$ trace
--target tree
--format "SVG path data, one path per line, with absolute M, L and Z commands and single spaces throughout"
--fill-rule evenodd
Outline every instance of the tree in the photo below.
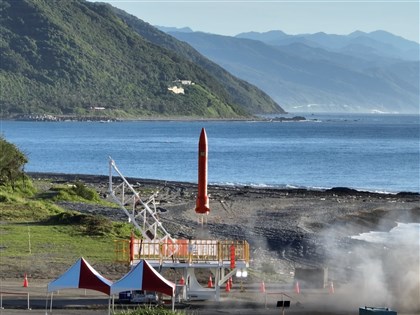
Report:
M 24 175 L 23 169 L 25 164 L 28 162 L 27 158 L 14 144 L 10 143 L 4 139 L 4 137 L 0 135 L 0 185 L 5 185 L 10 184 L 14 190 L 15 185 L 15 181 L 20 177 Z

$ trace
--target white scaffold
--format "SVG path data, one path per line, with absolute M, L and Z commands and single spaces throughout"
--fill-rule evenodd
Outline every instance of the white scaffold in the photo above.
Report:
M 152 194 L 146 202 L 142 200 L 141 196 L 127 180 L 120 171 L 111 157 L 109 157 L 109 188 L 108 192 L 115 202 L 118 204 L 128 217 L 128 221 L 133 224 L 138 231 L 142 234 L 143 238 L 150 243 L 155 243 L 157 247 L 162 243 L 171 243 L 175 244 L 176 242 L 166 230 L 158 219 L 155 201 L 156 193 Z M 176 245 L 171 247 L 171 251 L 168 251 L 168 257 L 176 253 L 177 249 Z M 118 178 L 114 184 L 114 177 Z

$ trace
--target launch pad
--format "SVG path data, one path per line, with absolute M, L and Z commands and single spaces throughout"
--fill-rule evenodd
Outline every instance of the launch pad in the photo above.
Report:
M 174 239 L 159 220 L 155 202 L 156 192 L 147 201 L 143 201 L 139 194 L 118 169 L 114 161 L 109 157 L 109 188 L 108 193 L 126 214 L 130 223 L 141 233 L 142 239 L 136 239 L 133 234 L 130 240 L 115 240 L 117 261 L 129 263 L 135 265 L 141 259 L 145 259 L 156 269 L 160 272 L 169 268 L 173 269 L 180 275 L 177 287 L 179 287 L 179 295 L 184 299 L 213 299 L 219 302 L 220 296 L 220 288 L 235 274 L 246 274 L 249 266 L 249 242 L 236 240 L 192 239 Z M 214 286 L 203 287 L 196 279 L 195 273 L 196 269 L 209 269 L 214 280 Z

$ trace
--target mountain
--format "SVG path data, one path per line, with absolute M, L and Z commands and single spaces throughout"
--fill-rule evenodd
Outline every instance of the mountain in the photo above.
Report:
M 419 44 L 413 41 L 406 40 L 402 37 L 394 35 L 388 32 L 382 31 L 376 31 L 368 33 L 364 33 L 359 31 L 351 34 L 348 36 L 353 38 L 362 37 L 367 37 L 377 42 L 388 44 L 388 47 L 392 47 L 392 50 L 395 50 L 397 55 L 399 55 L 401 59 L 418 61 L 420 57 L 419 50 Z M 383 51 L 381 52 L 387 53 L 387 51 Z
M 191 28 L 187 27 L 179 28 L 175 27 L 171 27 L 159 26 L 155 25 L 154 27 L 163 32 L 183 32 L 190 33 L 194 31 Z M 133 19 L 133 20 L 137 19 L 137 18 L 131 15 L 130 15 L 124 11 L 116 8 L 114 8 L 115 10 L 119 15 L 129 19 Z M 146 25 L 148 25 L 147 22 Z
M 279 46 L 288 45 L 294 43 L 301 43 L 313 47 L 321 48 L 330 51 L 353 55 L 357 52 L 361 57 L 365 54 L 371 55 L 373 53 L 380 57 L 395 58 L 412 61 L 418 61 L 420 57 L 419 52 L 420 47 L 418 43 L 411 41 L 384 31 L 376 31 L 368 33 L 356 31 L 348 35 L 342 35 L 328 34 L 321 32 L 310 34 L 288 35 L 281 31 L 269 31 L 263 33 L 251 32 L 238 34 L 234 37 L 258 40 L 270 45 Z
M 233 100 L 244 108 L 249 112 L 255 114 L 268 114 L 285 113 L 285 111 L 264 92 L 247 82 L 239 79 L 215 63 L 206 58 L 196 50 L 188 44 L 173 37 L 163 32 L 134 16 L 129 14 L 122 10 L 110 6 L 115 13 L 118 16 L 143 38 L 158 46 L 178 54 L 204 69 L 220 81 L 225 86 Z M 179 33 L 194 33 L 188 28 L 176 29 Z M 173 28 L 158 27 L 162 29 L 175 29 Z
M 244 97 L 250 102 L 247 109 L 239 102 L 232 97 L 232 92 L 216 77 L 198 65 L 183 57 L 175 52 L 154 44 L 142 37 L 116 15 L 112 9 L 107 5 L 79 0 L 71 0 L 60 2 L 45 0 L 0 0 L 0 53 L 1 60 L 0 71 L 1 101 L 2 117 L 33 114 L 77 115 L 85 116 L 100 115 L 105 116 L 135 118 L 141 116 L 231 118 L 246 117 L 267 105 L 276 112 L 282 110 L 269 97 L 259 98 L 264 92 L 245 93 Z M 244 82 L 232 77 L 233 81 L 240 87 Z
M 418 48 L 418 44 L 381 32 L 353 34 L 347 37 L 322 33 L 291 36 L 279 31 L 272 31 L 259 35 L 254 32 L 231 37 L 198 32 L 189 33 L 177 32 L 168 32 L 173 36 L 188 43 L 204 55 L 238 77 L 255 85 L 264 91 L 288 111 L 367 112 L 383 112 L 418 113 L 419 95 L 419 61 L 409 56 L 408 51 Z

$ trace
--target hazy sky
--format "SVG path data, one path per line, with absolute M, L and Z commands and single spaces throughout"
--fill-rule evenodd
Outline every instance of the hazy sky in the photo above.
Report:
M 254 31 L 261 32 L 272 30 L 281 30 L 289 34 L 294 34 L 324 32 L 331 34 L 348 34 L 356 30 L 367 32 L 378 30 L 384 30 L 411 40 L 419 42 L 419 0 L 381 0 L 360 1 L 332 0 L 319 1 L 309 0 L 291 0 L 287 1 L 265 0 L 242 1 L 196 0 L 101 0 L 101 2 L 107 2 L 153 25 L 176 27 L 189 27 L 194 30 L 223 35 L 235 35 L 242 32 Z

